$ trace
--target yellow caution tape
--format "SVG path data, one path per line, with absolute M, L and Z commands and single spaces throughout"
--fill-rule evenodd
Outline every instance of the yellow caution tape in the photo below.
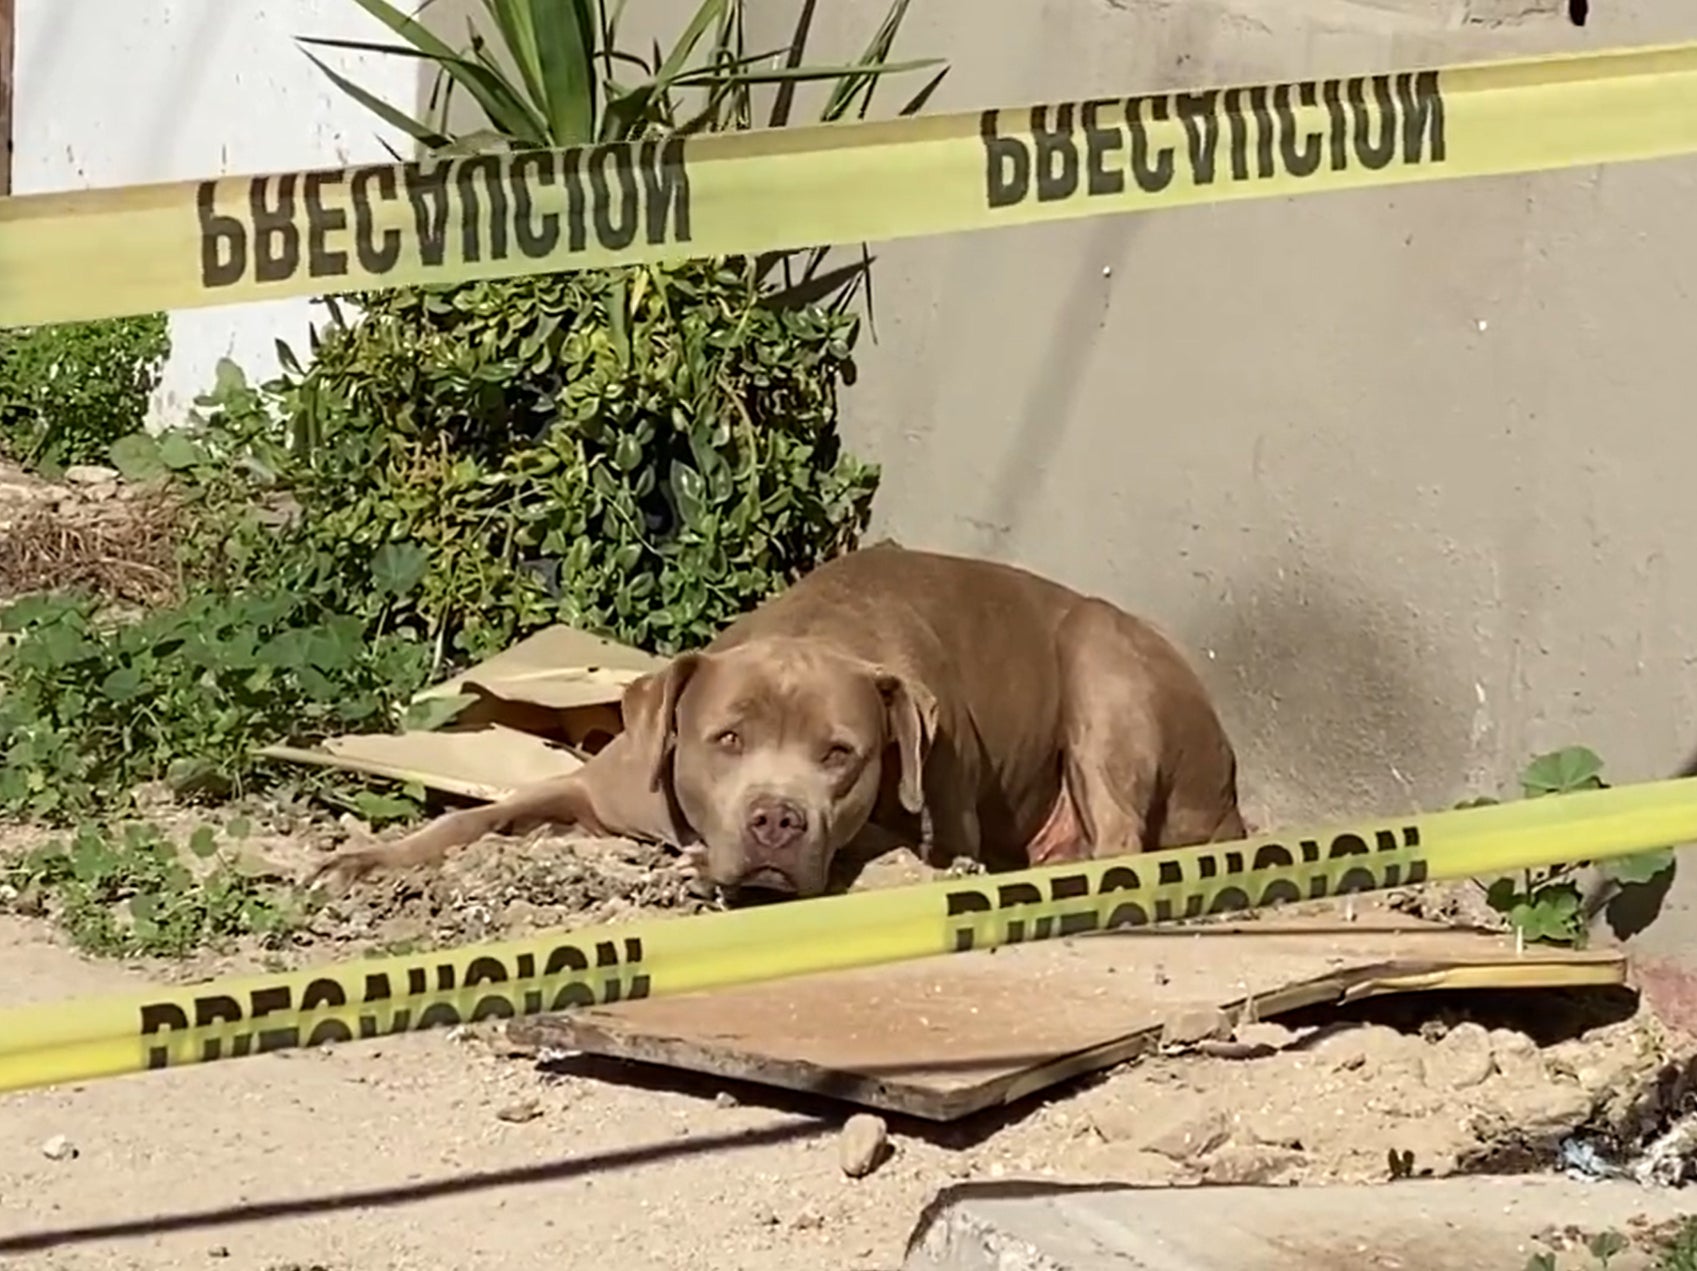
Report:
M 0 199 L 0 327 L 80 320 L 148 311 L 914 236 L 1164 207 L 1650 159 L 1697 150 L 1697 43 L 1376 74 L 1134 95 L 865 123 L 812 126 L 391 165 L 234 177 Z
M 1602 860 L 1697 838 L 1697 777 L 1384 820 L 1319 831 L 687 917 L 613 925 L 443 952 L 357 961 L 316 969 L 0 1011 L 0 1092 L 492 1019 L 738 985 L 1025 942 L 1166 923 L 1191 917 L 1582 860 Z

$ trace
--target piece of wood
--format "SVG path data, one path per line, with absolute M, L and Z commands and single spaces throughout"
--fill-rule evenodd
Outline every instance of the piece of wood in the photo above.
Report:
M 12 190 L 14 143 L 15 27 L 15 0 L 0 0 L 0 196 L 9 196 Z
M 1378 914 L 1350 924 L 1332 915 L 1123 933 L 1019 946 L 512 1021 L 507 1033 L 516 1046 L 537 1053 L 552 1049 L 644 1062 L 833 1097 L 900 1114 L 944 1122 L 1028 1095 L 1057 1082 L 1135 1058 L 1157 1046 L 1166 1022 L 1221 1008 L 1238 1018 L 1266 1018 L 1302 1007 L 1387 993 L 1444 988 L 1535 988 L 1618 985 L 1626 980 L 1626 957 L 1616 950 L 1571 951 L 1533 946 L 1519 956 L 1505 937 Z

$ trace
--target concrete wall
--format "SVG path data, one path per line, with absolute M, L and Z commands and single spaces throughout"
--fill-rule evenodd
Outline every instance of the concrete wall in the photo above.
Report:
M 1001 556 L 1104 593 L 1165 623 L 1201 660 L 1240 746 L 1247 797 L 1257 817 L 1286 824 L 1373 810 L 1432 808 L 1507 784 L 1532 752 L 1580 741 L 1596 748 L 1616 781 L 1670 775 L 1697 740 L 1697 555 L 1684 549 L 1697 444 L 1688 376 L 1697 312 L 1697 159 L 1365 193 L 1341 194 L 887 244 L 877 248 L 876 330 L 848 405 L 853 442 L 885 466 L 878 527 L 906 543 Z M 982 0 L 929 0 L 915 7 L 899 55 L 946 54 L 954 64 L 936 110 L 1361 71 L 1697 35 L 1697 11 L 1677 0 L 1603 0 L 1581 31 L 1556 0 L 1517 0 L 1484 6 L 1404 0 L 1037 0 L 987 13 Z M 821 8 L 812 54 L 822 59 L 857 45 L 884 0 L 843 0 Z
M 17 0 L 14 192 L 24 193 L 338 164 L 385 158 L 383 125 L 332 85 L 294 43 L 298 35 L 382 41 L 388 32 L 349 0 Z M 275 369 L 274 341 L 280 337 L 303 349 L 311 307 L 303 300 L 181 312 L 171 318 L 175 348 L 155 409 L 162 418 L 176 418 L 210 383 L 218 358 L 229 355 L 259 375 Z M 317 54 L 344 76 L 402 102 L 415 91 L 416 68 L 396 58 L 321 48 Z

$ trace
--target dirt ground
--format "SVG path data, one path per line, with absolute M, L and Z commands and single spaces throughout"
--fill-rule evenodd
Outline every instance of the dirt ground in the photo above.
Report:
M 511 1053 L 498 1029 L 424 1034 L 6 1096 L 0 1122 L 0 1257 L 39 1268 L 174 1268 L 204 1264 L 252 1271 L 581 1268 L 896 1268 L 925 1201 L 953 1181 L 1022 1177 L 1155 1183 L 1353 1181 L 1547 1165 L 1559 1141 L 1577 1129 L 1607 1141 L 1637 1142 L 1688 1103 L 1693 1048 L 1628 1003 L 1544 998 L 1532 1011 L 1467 997 L 1404 999 L 1372 1011 L 1251 1025 L 1230 1052 L 1155 1057 L 996 1114 L 944 1129 L 892 1122 L 892 1155 L 866 1178 L 846 1177 L 840 1162 L 846 1106 L 616 1065 L 544 1066 Z M 272 962 L 312 962 L 402 943 L 460 942 L 530 928 L 705 906 L 664 856 L 629 844 L 554 839 L 472 853 L 433 880 L 375 880 L 328 908 L 286 950 L 248 950 L 178 966 L 97 964 L 69 950 L 43 919 L 0 915 L 0 1004 L 47 1001 Z M 274 834 L 253 844 L 288 869 L 326 847 L 329 834 Z M 920 868 L 899 858 L 869 872 L 867 886 L 906 881 Z

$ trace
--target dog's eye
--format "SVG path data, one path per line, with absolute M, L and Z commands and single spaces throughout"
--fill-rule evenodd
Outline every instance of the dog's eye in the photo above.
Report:
M 714 744 L 720 748 L 733 753 L 740 750 L 742 742 L 740 735 L 734 730 L 727 729 L 716 734 L 714 738 Z
M 854 753 L 853 748 L 846 743 L 838 742 L 829 746 L 824 755 L 824 761 L 827 765 L 840 766 L 853 758 Z

